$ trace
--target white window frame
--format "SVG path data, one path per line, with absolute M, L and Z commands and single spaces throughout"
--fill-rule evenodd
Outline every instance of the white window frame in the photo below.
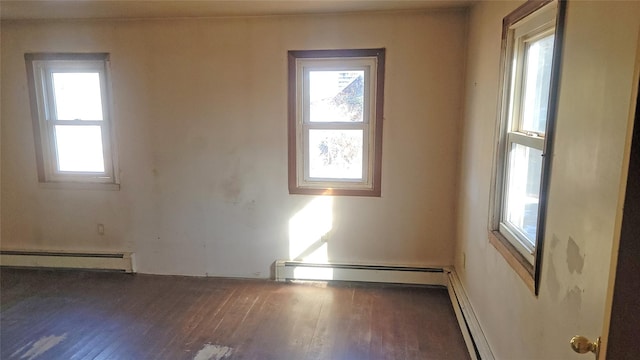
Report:
M 100 53 L 96 54 L 25 54 L 29 84 L 36 146 L 39 181 L 45 183 L 81 183 L 114 184 L 118 183 L 115 151 L 113 137 L 113 124 L 110 108 L 109 54 Z M 55 111 L 54 94 L 52 74 L 62 72 L 90 72 L 99 74 L 102 109 L 102 120 L 58 120 Z M 55 125 L 94 126 L 99 126 L 101 130 L 104 167 L 104 172 L 76 172 L 59 170 L 55 134 Z
M 492 186 L 492 199 L 489 222 L 490 238 L 493 243 L 537 295 L 539 286 L 541 249 L 544 236 L 544 228 L 551 158 L 547 156 L 551 151 L 557 100 L 557 81 L 561 53 L 565 6 L 565 2 L 545 0 L 530 0 L 503 19 L 502 79 L 499 114 Z M 535 244 L 531 244 L 524 234 L 505 220 L 508 185 L 509 152 L 514 143 L 538 150 L 542 153 L 542 164 Z M 542 38 L 551 34 L 555 34 L 545 133 L 539 133 L 523 130 L 521 126 L 522 117 L 521 110 L 526 43 Z
M 289 120 L 290 128 L 289 193 L 380 196 L 380 158 L 382 115 L 382 77 L 384 69 L 384 49 L 371 49 L 367 50 L 336 50 L 290 51 L 290 77 L 289 81 L 290 109 Z M 362 122 L 311 122 L 309 110 L 309 72 L 314 71 L 355 71 L 364 71 L 364 109 Z M 316 130 L 363 130 L 362 165 L 362 179 L 343 179 L 312 177 L 309 170 L 309 131 Z

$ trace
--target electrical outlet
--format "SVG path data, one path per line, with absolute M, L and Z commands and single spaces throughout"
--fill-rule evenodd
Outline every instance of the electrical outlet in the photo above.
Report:
M 97 230 L 98 234 L 102 236 L 103 235 L 105 234 L 105 229 L 103 224 L 98 224 L 97 226 Z

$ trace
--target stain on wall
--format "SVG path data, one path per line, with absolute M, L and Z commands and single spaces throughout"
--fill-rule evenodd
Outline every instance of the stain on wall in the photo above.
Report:
M 581 309 L 583 291 L 579 286 L 575 286 L 569 290 L 566 294 L 564 301 L 568 307 L 572 312 L 579 313 Z

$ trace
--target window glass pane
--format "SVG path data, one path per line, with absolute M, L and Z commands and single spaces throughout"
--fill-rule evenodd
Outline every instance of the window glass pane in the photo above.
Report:
M 546 129 L 546 123 L 549 98 L 550 83 L 553 53 L 554 35 L 550 35 L 538 40 L 526 43 L 526 56 L 525 61 L 523 98 L 522 102 L 523 110 L 522 115 L 521 130 L 540 133 L 544 133 Z
M 100 126 L 89 126 L 55 125 L 55 131 L 58 166 L 58 171 L 81 172 L 105 172 L 104 163 L 101 128 Z
M 358 70 L 356 71 L 309 71 L 309 99 L 310 103 L 309 116 L 309 122 L 363 122 L 364 116 L 364 70 Z
M 507 177 L 508 181 L 507 196 L 506 203 L 505 220 L 513 226 L 526 237 L 533 247 L 536 242 L 536 235 L 540 186 L 542 163 L 542 151 L 518 144 L 513 144 L 509 156 L 509 165 Z
M 310 129 L 309 134 L 309 177 L 314 178 L 341 179 L 363 179 L 363 130 L 320 130 Z
M 100 81 L 99 73 L 53 73 L 53 85 L 57 120 L 103 120 Z

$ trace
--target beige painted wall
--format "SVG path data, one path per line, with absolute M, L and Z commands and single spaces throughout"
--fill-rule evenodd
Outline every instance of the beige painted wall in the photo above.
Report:
M 287 194 L 286 75 L 287 49 L 311 49 L 387 47 L 382 198 L 336 197 L 323 215 L 334 218 L 328 244 L 329 261 L 422 265 L 452 264 L 455 232 L 454 208 L 465 55 L 466 10 L 429 12 L 210 19 L 115 21 L 3 22 L 2 26 L 2 248 L 85 250 L 133 250 L 137 253 L 138 270 L 147 273 L 258 277 L 268 277 L 273 260 L 290 258 L 289 220 L 315 198 Z M 122 186 L 120 191 L 102 191 L 43 189 L 37 183 L 33 137 L 23 54 L 27 52 L 110 52 L 115 116 Z M 105 236 L 97 235 L 96 224 L 105 224 Z
M 627 126 L 630 108 L 636 47 L 640 26 L 640 2 L 594 2 L 570 1 L 568 5 L 564 55 L 550 192 L 540 295 L 536 298 L 487 240 L 487 228 L 494 133 L 498 95 L 501 19 L 521 2 L 483 2 L 475 6 L 470 13 L 465 109 L 461 158 L 461 171 L 456 259 L 456 266 L 496 359 L 580 359 L 586 357 L 572 352 L 567 342 L 574 334 L 581 334 L 594 339 L 601 334 L 612 241 L 616 235 L 614 228 L 622 166 Z

